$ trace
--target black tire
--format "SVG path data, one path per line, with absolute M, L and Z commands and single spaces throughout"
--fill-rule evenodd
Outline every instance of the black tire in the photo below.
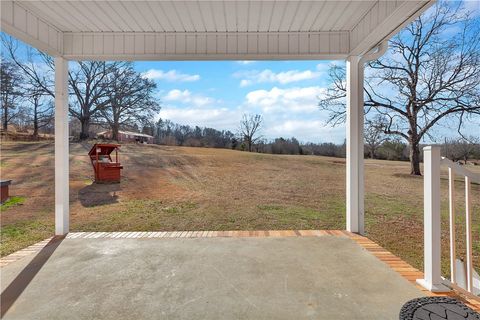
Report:
M 421 298 L 413 299 L 404 304 L 400 312 L 399 319 L 402 320 L 438 320 L 442 319 L 455 320 L 480 320 L 480 314 L 471 309 L 461 302 L 455 299 L 447 297 L 423 297 Z

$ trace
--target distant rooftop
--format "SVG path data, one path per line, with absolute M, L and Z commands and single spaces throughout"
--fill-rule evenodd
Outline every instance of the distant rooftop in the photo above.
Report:
M 129 131 L 124 131 L 120 130 L 119 133 L 131 135 L 135 136 L 144 137 L 153 138 L 153 136 L 141 133 Z M 106 133 L 112 131 L 110 130 L 106 130 L 108 131 L 103 131 L 96 134 L 98 135 L 102 135 Z

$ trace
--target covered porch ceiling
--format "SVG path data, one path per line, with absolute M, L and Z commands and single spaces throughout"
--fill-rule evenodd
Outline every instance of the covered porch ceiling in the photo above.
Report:
M 73 1 L 1 1 L 1 26 L 3 31 L 53 56 L 61 56 L 70 60 L 227 60 L 336 59 L 344 59 L 349 56 L 362 54 L 388 38 L 426 9 L 433 1 L 428 0 L 326 1 L 248 1 L 244 0 L 204 1 L 122 1 L 77 0 Z

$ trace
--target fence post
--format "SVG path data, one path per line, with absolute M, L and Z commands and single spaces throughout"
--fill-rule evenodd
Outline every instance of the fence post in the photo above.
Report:
M 467 291 L 473 292 L 473 274 L 472 251 L 472 216 L 471 193 L 471 186 L 470 177 L 465 176 L 465 202 L 466 224 L 466 270 L 467 268 L 466 277 Z
M 441 276 L 441 236 L 440 187 L 440 147 L 436 146 L 428 146 L 423 148 L 424 152 L 424 278 L 416 280 L 420 285 L 433 292 L 446 292 L 451 290 L 444 285 Z

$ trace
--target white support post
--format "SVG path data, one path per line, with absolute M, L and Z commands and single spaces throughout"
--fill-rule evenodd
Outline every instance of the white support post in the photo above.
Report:
M 68 61 L 61 57 L 56 57 L 55 60 L 55 235 L 66 235 L 69 231 L 69 148 L 68 113 Z
M 455 174 L 454 169 L 449 167 L 448 169 L 449 181 L 449 217 L 450 239 L 450 271 L 451 269 L 450 275 L 451 281 L 454 285 L 457 283 L 456 276 L 456 229 L 455 198 L 455 184 L 454 182 L 455 178 Z
M 466 270 L 467 270 L 466 274 L 467 278 L 466 280 L 467 287 L 467 291 L 473 292 L 473 267 L 472 256 L 473 258 L 472 249 L 472 215 L 471 192 L 471 186 L 470 177 L 465 176 L 465 198 L 466 232 Z
M 429 290 L 433 292 L 447 292 L 451 290 L 444 285 L 441 276 L 441 237 L 440 188 L 440 164 L 441 160 L 440 153 L 440 147 L 436 146 L 426 146 L 424 149 L 424 279 L 417 279 L 417 283 Z
M 347 159 L 346 199 L 346 222 L 348 231 L 363 235 L 365 233 L 364 226 L 364 66 L 366 62 L 380 58 L 386 51 L 388 47 L 388 41 L 383 41 L 362 56 L 349 56 L 346 61 L 347 69 L 347 98 L 346 133 L 347 146 L 346 155 Z
M 357 56 L 350 56 L 347 60 L 347 106 L 346 127 L 347 133 L 346 137 L 347 143 L 346 158 L 347 156 L 346 181 L 346 218 L 347 230 L 355 233 L 364 234 L 364 131 L 363 89 L 364 75 L 364 66 L 361 57 Z

